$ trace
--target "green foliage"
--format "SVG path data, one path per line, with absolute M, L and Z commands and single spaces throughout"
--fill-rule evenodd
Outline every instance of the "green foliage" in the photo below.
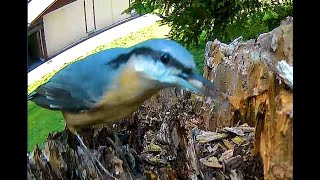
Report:
M 270 30 L 280 24 L 278 23 L 287 16 L 292 15 L 292 0 L 285 1 L 282 3 L 275 3 L 275 1 L 267 0 L 263 1 L 259 0 L 253 0 L 249 1 L 243 0 L 135 0 L 126 11 L 128 12 L 134 10 L 138 13 L 153 13 L 162 17 L 161 23 L 168 24 L 171 28 L 169 35 L 169 37 L 185 45 L 198 45 L 200 41 L 200 37 L 203 33 L 205 41 L 217 38 L 223 42 L 227 42 L 237 37 L 242 36 L 246 39 L 250 38 L 254 38 L 259 34 Z
M 187 48 L 194 57 L 195 62 L 198 72 L 203 73 L 204 61 L 205 45 L 207 41 L 206 41 L 205 37 L 206 37 L 204 32 L 200 35 L 199 42 L 197 45 L 191 45 L 187 47 Z
M 264 11 L 263 22 L 267 25 L 268 29 L 272 29 L 280 25 L 279 24 L 279 23 L 288 16 L 292 16 L 293 14 L 293 10 L 292 1 L 284 1 L 284 3 L 280 4 L 275 3 L 271 4 L 265 6 Z
M 280 22 L 288 16 L 292 16 L 293 10 L 292 2 L 288 1 L 281 4 L 273 3 L 266 3 L 262 6 L 261 10 L 249 16 L 239 18 L 237 21 L 232 22 L 227 25 L 225 30 L 225 34 L 221 37 L 219 39 L 224 42 L 229 42 L 238 37 L 243 35 L 244 40 L 252 39 L 258 37 L 259 34 L 270 31 L 278 26 L 279 26 Z

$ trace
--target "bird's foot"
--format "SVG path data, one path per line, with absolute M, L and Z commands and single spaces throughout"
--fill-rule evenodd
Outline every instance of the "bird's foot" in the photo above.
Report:
M 113 130 L 112 133 L 114 137 L 115 141 L 112 140 L 112 139 L 108 137 L 106 138 L 108 142 L 114 149 L 119 156 L 120 159 L 122 160 L 123 164 L 127 171 L 130 171 L 130 168 L 128 163 L 123 152 L 121 147 L 122 145 L 120 141 L 118 136 L 117 135 Z M 131 173 L 127 173 L 130 175 L 130 179 L 133 179 L 130 174 Z
M 140 162 L 137 156 L 137 154 L 133 149 L 129 149 L 127 146 L 123 146 L 117 134 L 113 130 L 112 133 L 114 137 L 114 141 L 110 138 L 108 137 L 106 138 L 108 142 L 114 149 L 117 154 L 122 161 L 123 165 L 128 172 L 130 179 L 143 179 L 136 169 L 138 165 L 136 162 L 136 161 Z
M 97 157 L 92 154 L 86 146 L 82 140 L 78 133 L 75 133 L 78 140 L 82 148 L 85 150 L 92 160 L 93 160 L 98 164 L 98 168 L 96 165 L 96 169 L 97 169 L 100 176 L 103 177 L 104 177 L 100 171 L 99 168 L 100 168 L 107 177 L 108 179 L 112 178 L 110 179 L 116 180 L 117 178 L 115 177 L 106 169 L 105 168 L 100 162 L 97 158 Z

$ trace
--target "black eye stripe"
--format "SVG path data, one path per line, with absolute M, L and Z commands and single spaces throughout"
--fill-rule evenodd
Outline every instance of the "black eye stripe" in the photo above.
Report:
M 127 63 L 128 59 L 130 58 L 132 54 L 141 55 L 147 55 L 152 57 L 152 59 L 161 61 L 167 66 L 172 66 L 178 69 L 184 70 L 182 71 L 188 74 L 192 72 L 192 68 L 188 67 L 186 67 L 180 62 L 173 57 L 168 53 L 167 52 L 163 52 L 155 51 L 150 48 L 146 47 L 138 47 L 140 48 L 136 48 L 129 52 L 124 54 L 121 54 L 117 57 L 107 62 L 106 61 L 106 65 L 109 65 L 113 67 L 113 68 L 117 68 L 122 64 Z
M 192 68 L 184 68 L 182 71 L 182 73 L 189 74 L 190 74 L 194 71 L 193 70 Z

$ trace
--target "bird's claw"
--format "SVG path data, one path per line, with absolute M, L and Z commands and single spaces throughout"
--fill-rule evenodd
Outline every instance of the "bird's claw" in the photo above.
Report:
M 115 141 L 114 142 L 111 138 L 107 137 L 107 140 L 110 145 L 113 146 L 113 147 L 118 155 L 120 156 L 118 157 L 122 160 L 124 167 L 128 170 L 126 171 L 134 170 L 134 167 L 130 166 L 124 152 L 124 148 L 123 150 L 121 142 L 117 134 L 113 131 L 112 132 L 112 133 L 114 137 Z M 129 150 L 125 150 L 127 155 L 128 155 L 130 159 L 130 157 L 134 159 L 134 157 Z M 127 173 L 129 174 L 131 179 L 133 179 L 135 178 L 131 176 L 131 173 Z M 133 175 L 137 173 L 133 172 Z M 131 164 L 135 165 L 133 163 L 129 163 Z
M 98 171 L 98 172 L 101 177 L 104 177 L 100 171 L 99 168 L 100 166 L 100 168 L 104 173 L 108 179 L 117 180 L 117 178 L 115 177 L 106 169 L 105 168 L 100 162 L 97 158 L 97 157 L 92 154 L 85 145 L 82 140 L 80 136 L 76 132 L 76 136 L 81 146 L 87 153 L 90 157 L 92 159 L 98 164 L 98 167 L 94 164 L 96 168 Z

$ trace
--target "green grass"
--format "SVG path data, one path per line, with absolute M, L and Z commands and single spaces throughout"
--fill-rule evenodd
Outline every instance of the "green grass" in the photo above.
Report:
M 65 122 L 64 124 L 63 118 L 60 112 L 56 111 L 52 111 L 44 109 L 38 106 L 32 102 L 28 102 L 28 150 L 29 152 L 33 150 L 36 144 L 41 148 L 49 133 L 52 132 L 62 131 L 64 128 Z M 99 46 L 89 53 L 66 64 L 58 70 L 53 71 L 49 73 L 44 76 L 39 80 L 29 86 L 28 87 L 28 94 L 34 90 L 40 85 L 46 82 L 56 73 L 61 69 L 69 64 L 78 60 L 82 59 L 90 54 L 98 52 L 102 50 L 114 47 L 128 47 L 151 38 L 165 38 L 168 34 L 171 28 L 167 26 L 160 26 L 156 23 L 140 30 L 141 31 L 131 33 L 121 38 L 115 40 L 107 44 Z M 201 42 L 198 46 L 187 48 L 194 56 L 197 67 L 200 73 L 202 72 L 203 67 L 205 42 Z
M 39 144 L 39 147 L 42 148 L 43 144 L 47 137 L 49 132 L 51 132 L 60 131 L 64 129 L 64 123 L 62 115 L 60 112 L 47 110 L 42 108 L 38 106 L 34 103 L 29 101 L 28 104 L 28 151 L 32 151 L 34 149 L 35 145 L 35 144 Z
M 52 111 L 44 109 L 38 106 L 32 102 L 28 102 L 28 152 L 32 151 L 37 143 L 41 147 L 43 147 L 43 144 L 47 137 L 50 132 L 55 132 L 64 130 L 64 124 L 63 118 L 60 112 L 56 111 Z M 115 40 L 105 45 L 98 46 L 96 49 L 80 58 L 76 59 L 72 62 L 79 60 L 93 53 L 99 52 L 104 49 L 115 47 L 128 47 L 151 38 L 165 38 L 169 31 L 170 31 L 170 27 L 166 26 L 159 26 L 158 24 L 154 24 L 139 30 L 141 31 L 131 33 L 121 38 Z M 44 76 L 39 80 L 29 86 L 28 87 L 28 94 L 34 90 L 40 85 L 48 81 L 53 75 L 60 70 L 56 70 L 49 73 Z M 66 66 L 71 63 L 66 63 L 61 69 Z

